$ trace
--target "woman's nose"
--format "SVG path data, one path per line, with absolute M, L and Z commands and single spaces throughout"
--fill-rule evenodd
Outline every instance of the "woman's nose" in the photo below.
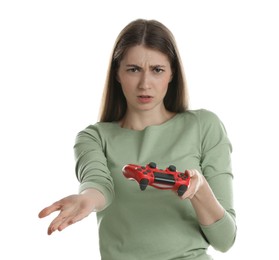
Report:
M 151 86 L 151 82 L 150 75 L 148 75 L 148 72 L 147 74 L 146 72 L 142 74 L 141 79 L 139 83 L 139 88 L 142 89 L 149 89 Z

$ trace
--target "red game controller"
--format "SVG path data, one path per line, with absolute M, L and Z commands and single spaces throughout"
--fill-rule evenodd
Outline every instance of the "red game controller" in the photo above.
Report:
M 180 197 L 185 193 L 188 188 L 190 184 L 190 178 L 187 172 L 180 172 L 176 171 L 176 167 L 174 165 L 170 165 L 169 167 L 164 170 L 157 168 L 156 163 L 151 162 L 145 166 L 141 166 L 133 164 L 128 164 L 123 167 L 122 171 L 125 177 L 131 180 L 136 180 L 139 184 L 141 190 L 145 190 L 148 184 L 149 185 L 159 189 L 168 189 L 175 190 Z

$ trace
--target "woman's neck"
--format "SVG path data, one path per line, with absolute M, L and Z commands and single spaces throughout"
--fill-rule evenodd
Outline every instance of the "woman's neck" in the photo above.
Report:
M 142 130 L 149 126 L 162 124 L 172 118 L 175 114 L 175 113 L 165 110 L 160 113 L 152 113 L 149 111 L 140 111 L 140 113 L 132 113 L 128 111 L 121 121 L 120 120 L 119 125 L 123 128 L 125 128 L 135 130 Z

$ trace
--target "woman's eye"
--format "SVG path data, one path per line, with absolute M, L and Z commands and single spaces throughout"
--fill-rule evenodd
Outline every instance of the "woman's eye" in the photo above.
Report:
M 158 67 L 154 68 L 154 70 L 155 73 L 160 73 L 164 71 L 162 68 Z
M 129 68 L 128 71 L 131 72 L 138 72 L 139 70 L 139 68 L 137 67 L 131 67 L 133 68 Z

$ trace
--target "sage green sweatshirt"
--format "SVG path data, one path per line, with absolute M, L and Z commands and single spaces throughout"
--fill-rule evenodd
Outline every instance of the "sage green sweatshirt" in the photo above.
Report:
M 106 201 L 106 208 L 97 214 L 99 233 L 99 247 L 102 260 L 158 260 L 187 259 L 204 260 L 213 259 L 207 253 L 207 249 L 210 245 L 217 250 L 225 252 L 234 244 L 236 233 L 235 212 L 233 206 L 233 178 L 231 166 L 231 145 L 224 126 L 216 114 L 207 110 L 201 109 L 199 110 L 190 110 L 176 115 L 165 123 L 147 127 L 143 130 L 139 131 L 121 128 L 117 122 L 99 122 L 86 128 L 78 133 L 74 147 L 76 162 L 76 175 L 80 183 L 80 192 L 88 188 L 95 188 L 104 194 Z M 197 169 L 204 175 L 218 200 L 226 211 L 224 217 L 212 225 L 206 226 L 200 225 L 189 199 L 182 200 L 172 190 L 160 190 L 148 185 L 145 191 L 141 191 L 137 182 L 126 179 L 122 172 L 122 167 L 127 164 L 145 165 L 151 161 L 156 163 L 158 168 L 163 169 L 174 164 L 179 172 L 188 169 Z

